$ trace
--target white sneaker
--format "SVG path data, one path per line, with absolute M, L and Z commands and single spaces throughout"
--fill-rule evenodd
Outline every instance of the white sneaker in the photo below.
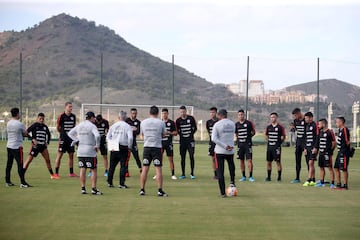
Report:
M 152 178 L 155 180 L 156 180 L 156 175 Z
M 173 180 L 177 180 L 177 178 L 174 174 L 173 176 L 171 176 L 172 181 Z

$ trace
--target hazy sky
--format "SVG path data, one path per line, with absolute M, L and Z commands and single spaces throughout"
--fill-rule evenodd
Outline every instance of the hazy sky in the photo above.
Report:
M 108 0 L 98 1 L 90 0 L 34 1 L 0 0 L 0 31 L 9 30 L 23 30 L 57 14 L 64 13 L 94 21 L 98 24 L 106 25 L 130 43 L 150 53 L 167 61 L 171 61 L 171 55 L 175 54 L 175 63 L 214 83 L 232 83 L 246 78 L 246 58 L 250 55 L 250 79 L 264 80 L 266 89 L 278 89 L 294 84 L 316 80 L 317 74 L 317 57 L 320 57 L 320 78 L 335 78 L 358 85 L 360 85 L 360 1 L 352 0 L 333 1 L 307 0 L 300 1 L 268 0 L 218 1 L 160 0 Z

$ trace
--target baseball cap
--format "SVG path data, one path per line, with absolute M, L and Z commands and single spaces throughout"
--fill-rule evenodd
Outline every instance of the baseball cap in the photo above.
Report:
M 85 114 L 86 119 L 89 119 L 93 117 L 95 118 L 95 116 L 94 112 L 90 111 Z

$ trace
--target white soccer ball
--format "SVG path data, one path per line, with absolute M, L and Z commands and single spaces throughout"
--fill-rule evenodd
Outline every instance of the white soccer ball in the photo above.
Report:
M 237 196 L 238 192 L 237 188 L 235 187 L 237 186 L 229 186 L 226 190 L 226 195 L 229 197 Z

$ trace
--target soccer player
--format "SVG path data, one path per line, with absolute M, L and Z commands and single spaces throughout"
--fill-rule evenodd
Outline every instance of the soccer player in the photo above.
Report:
M 242 172 L 242 177 L 239 181 L 246 181 L 245 166 L 245 159 L 246 157 L 249 173 L 249 181 L 254 183 L 255 179 L 253 178 L 253 174 L 252 151 L 252 138 L 255 134 L 256 133 L 255 128 L 253 123 L 245 118 L 245 113 L 243 109 L 238 110 L 238 120 L 239 120 L 235 125 L 235 137 L 237 141 L 238 149 L 238 159 L 240 159 L 240 168 Z
M 332 158 L 333 152 L 336 146 L 336 143 L 335 136 L 332 130 L 328 128 L 328 123 L 326 119 L 320 119 L 318 122 L 318 126 L 320 131 L 316 142 L 316 147 L 318 154 L 319 152 L 318 162 L 320 169 L 320 182 L 315 185 L 317 187 L 324 187 L 325 185 L 324 179 L 325 175 L 325 166 L 329 169 L 331 181 L 330 188 L 335 188 L 334 181 L 334 173 L 332 165 Z
M 210 115 L 210 119 L 206 121 L 206 128 L 208 132 L 209 136 L 209 142 L 208 155 L 211 156 L 213 169 L 214 171 L 214 175 L 213 179 L 216 180 L 218 180 L 217 174 L 216 163 L 215 155 L 214 151 L 215 147 L 215 143 L 211 140 L 212 130 L 214 125 L 218 120 L 217 115 L 216 117 L 217 112 L 217 108 L 216 107 L 212 107 L 209 109 Z
M 176 121 L 176 125 L 178 132 L 180 136 L 180 151 L 181 161 L 182 175 L 178 178 L 182 179 L 186 179 L 185 172 L 185 166 L 186 152 L 189 151 L 191 169 L 191 173 L 190 177 L 191 179 L 195 179 L 194 170 L 195 162 L 194 157 L 195 149 L 195 145 L 194 134 L 196 133 L 197 129 L 197 125 L 195 120 L 194 117 L 187 114 L 187 110 L 185 106 L 181 106 L 180 109 L 180 116 Z
M 278 176 L 277 181 L 280 182 L 281 180 L 282 169 L 281 160 L 281 145 L 285 139 L 286 137 L 285 128 L 281 125 L 278 122 L 278 113 L 274 112 L 270 114 L 270 116 L 271 124 L 267 126 L 265 133 L 265 135 L 267 142 L 267 177 L 264 181 L 271 181 L 272 163 L 272 161 L 276 161 L 278 173 Z
M 33 158 L 37 157 L 38 154 L 41 153 L 46 163 L 51 179 L 58 179 L 58 178 L 53 172 L 50 159 L 48 150 L 47 147 L 49 143 L 50 145 L 51 135 L 48 127 L 44 122 L 45 117 L 44 113 L 39 113 L 37 119 L 37 121 L 28 128 L 27 131 L 31 137 L 32 145 L 30 149 L 30 152 L 26 161 L 23 166 L 24 170 L 24 175 L 28 168 L 33 159 Z
M 13 163 L 14 157 L 16 161 L 18 169 L 18 173 L 21 182 L 20 187 L 25 188 L 31 187 L 25 180 L 23 169 L 23 149 L 22 145 L 24 136 L 27 136 L 27 132 L 23 124 L 19 121 L 20 115 L 19 108 L 11 108 L 11 114 L 12 118 L 7 124 L 7 135 L 8 139 L 7 144 L 7 161 L 5 177 L 7 187 L 15 186 L 11 181 L 11 171 Z
M 133 142 L 131 150 L 132 154 L 135 159 L 135 160 L 141 174 L 142 169 L 141 165 L 141 161 L 139 155 L 137 143 L 136 138 L 140 133 L 140 127 L 141 121 L 137 119 L 137 109 L 135 108 L 131 108 L 130 113 L 130 117 L 126 119 L 126 121 L 125 122 L 129 124 L 132 127 L 133 131 Z M 126 177 L 130 177 L 130 175 L 128 169 L 128 164 L 127 166 L 126 173 Z
M 220 190 L 221 197 L 226 197 L 225 190 L 224 168 L 224 164 L 225 160 L 228 162 L 228 166 L 230 175 L 230 185 L 235 187 L 234 178 L 235 180 L 235 175 L 234 152 L 234 139 L 235 125 L 233 121 L 227 119 L 227 112 L 225 109 L 221 109 L 218 114 L 219 120 L 214 126 L 212 130 L 212 141 L 216 144 L 215 149 L 215 158 L 216 156 L 218 182 Z
M 144 140 L 143 161 L 143 167 L 140 178 L 140 190 L 139 195 L 145 195 L 145 186 L 150 165 L 153 160 L 156 173 L 156 178 L 158 190 L 157 195 L 160 197 L 167 197 L 168 195 L 163 191 L 162 187 L 163 183 L 162 168 L 162 139 L 166 134 L 166 129 L 165 124 L 162 120 L 158 119 L 159 111 L 158 107 L 152 106 L 150 109 L 150 117 L 146 119 L 142 122 L 141 133 Z
M 96 117 L 96 125 L 98 129 L 99 133 L 101 137 L 100 144 L 100 152 L 103 158 L 105 170 L 104 176 L 107 177 L 108 175 L 108 156 L 107 151 L 106 136 L 108 132 L 109 128 L 109 124 L 108 120 L 104 119 L 101 114 L 98 114 Z
M 97 182 L 97 152 L 100 146 L 100 135 L 95 124 L 96 118 L 94 113 L 90 111 L 91 112 L 87 112 L 85 116 L 86 120 L 82 122 L 77 126 L 73 128 L 67 133 L 72 141 L 72 146 L 74 143 L 78 143 L 78 149 L 77 153 L 78 159 L 78 165 L 80 169 L 80 177 L 81 193 L 86 195 L 86 170 L 89 168 L 92 173 L 91 180 L 92 191 L 90 192 L 94 195 L 102 195 L 103 193 L 98 190 L 96 186 Z
M 348 188 L 348 171 L 350 147 L 350 133 L 349 129 L 345 126 L 345 118 L 341 116 L 336 118 L 336 125 L 338 129 L 338 133 L 336 143 L 337 141 L 337 147 L 338 151 L 334 167 L 336 175 L 337 183 L 336 188 L 339 189 L 343 189 L 347 190 Z M 341 175 L 340 171 L 342 171 L 344 176 L 344 185 L 341 185 Z
M 162 117 L 161 115 L 162 120 L 165 124 L 166 130 L 166 135 L 162 140 L 162 153 L 165 151 L 169 161 L 170 165 L 171 175 L 171 179 L 176 180 L 177 178 L 175 175 L 174 165 L 173 156 L 173 136 L 177 136 L 177 132 L 175 122 L 168 118 L 168 109 L 163 107 L 162 112 Z M 156 175 L 155 175 L 153 179 L 156 179 Z
M 65 111 L 60 115 L 59 116 L 57 120 L 57 131 L 60 133 L 58 151 L 57 156 L 55 161 L 55 165 L 56 177 L 60 178 L 59 177 L 59 170 L 62 156 L 66 152 L 68 153 L 69 161 L 69 177 L 78 177 L 78 175 L 74 173 L 73 168 L 73 161 L 75 149 L 75 147 L 71 145 L 72 141 L 68 135 L 67 134 L 71 129 L 75 127 L 76 123 L 76 117 L 72 112 L 72 103 L 70 102 L 66 102 L 65 105 Z
M 316 140 L 319 133 L 319 130 L 317 125 L 313 120 L 313 115 L 311 112 L 307 112 L 306 114 L 305 112 L 305 120 L 306 124 L 305 131 L 305 145 L 304 154 L 306 158 L 307 165 L 309 166 L 308 171 L 308 177 L 307 181 L 302 185 L 304 186 L 315 186 L 315 169 L 314 162 L 316 161 L 317 157 L 317 150 L 315 147 Z
M 120 161 L 120 165 L 119 188 L 125 189 L 129 187 L 125 183 L 125 178 L 127 162 L 128 162 L 131 154 L 130 149 L 132 148 L 133 140 L 133 131 L 129 124 L 126 123 L 127 116 L 126 112 L 122 111 L 119 114 L 119 121 L 112 125 L 107 135 L 107 141 L 114 141 L 118 145 L 118 149 L 110 149 L 111 153 L 110 154 L 110 165 L 108 177 L 107 181 L 109 187 L 113 187 L 113 176 L 117 165 Z
M 295 108 L 292 112 L 293 117 L 294 121 L 293 123 L 297 134 L 295 146 L 295 150 L 296 170 L 296 177 L 295 179 L 290 182 L 292 183 L 300 183 L 300 178 L 301 164 L 302 154 L 304 150 L 305 138 L 304 134 L 305 130 L 305 125 L 306 125 L 304 117 L 299 108 Z

